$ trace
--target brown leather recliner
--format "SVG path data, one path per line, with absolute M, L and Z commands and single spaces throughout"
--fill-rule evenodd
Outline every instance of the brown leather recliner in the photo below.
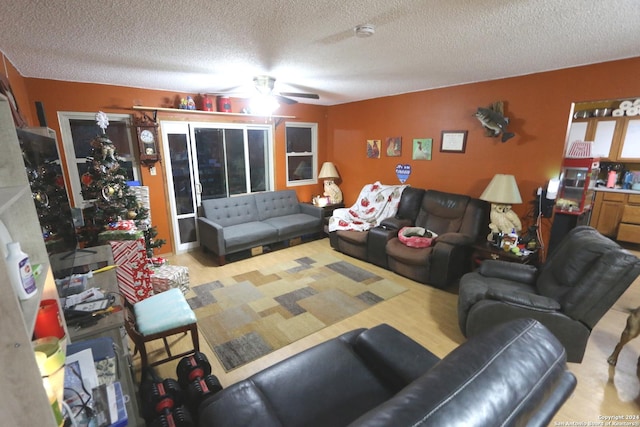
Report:
M 460 280 L 458 304 L 459 327 L 465 336 L 470 337 L 492 328 L 497 325 L 514 319 L 533 318 L 545 325 L 566 348 L 568 361 L 581 363 L 591 331 L 602 317 L 613 305 L 640 274 L 640 260 L 615 242 L 603 236 L 596 230 L 587 226 L 579 226 L 569 232 L 539 268 L 497 260 L 484 260 L 477 271 L 467 274 Z
M 466 196 L 432 190 L 426 190 L 414 225 L 435 232 L 438 236 L 432 246 L 425 248 L 414 248 L 405 245 L 396 237 L 390 239 L 386 244 L 388 267 L 396 273 L 422 283 L 443 289 L 456 282 L 462 275 L 470 270 L 471 262 L 472 245 L 485 234 L 488 221 L 488 203 Z

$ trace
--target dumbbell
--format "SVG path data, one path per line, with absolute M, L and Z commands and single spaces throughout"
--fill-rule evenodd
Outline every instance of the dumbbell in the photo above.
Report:
M 200 352 L 196 352 L 192 355 L 181 359 L 177 366 L 176 371 L 179 382 L 186 391 L 191 409 L 196 411 L 201 402 L 206 398 L 223 389 L 217 377 L 211 374 L 211 366 L 206 356 Z
M 190 412 L 183 404 L 183 391 L 178 382 L 172 379 L 164 379 L 166 380 L 149 382 L 145 383 L 141 392 L 143 403 L 143 415 L 149 427 L 193 427 L 194 425 Z

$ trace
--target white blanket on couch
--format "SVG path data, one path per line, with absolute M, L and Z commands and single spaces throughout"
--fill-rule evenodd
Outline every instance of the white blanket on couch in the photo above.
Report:
M 381 221 L 396 214 L 402 193 L 407 186 L 405 185 L 384 185 L 378 182 L 364 186 L 355 204 L 350 208 L 345 208 L 335 209 L 332 216 L 329 221 L 329 231 L 346 230 L 366 231 L 379 225 Z

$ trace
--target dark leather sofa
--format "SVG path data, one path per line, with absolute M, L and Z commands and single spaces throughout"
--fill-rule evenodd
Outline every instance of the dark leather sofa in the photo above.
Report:
M 564 348 L 544 326 L 534 320 L 522 319 L 498 327 L 464 343 L 441 360 L 435 355 L 386 323 L 370 329 L 355 330 L 300 353 L 221 391 L 204 401 L 200 406 L 198 421 L 200 427 L 342 427 L 392 427 L 462 425 L 467 426 L 546 426 L 574 389 L 577 380 L 566 368 Z
M 379 226 L 364 232 L 339 230 L 329 233 L 331 246 L 335 249 L 349 255 L 372 263 L 419 282 L 440 288 L 445 288 L 456 282 L 462 275 L 470 270 L 471 262 L 472 244 L 485 235 L 487 230 L 489 205 L 485 202 L 465 195 L 408 187 L 402 193 L 397 213 L 394 217 L 383 220 Z M 404 226 L 419 226 L 439 234 L 434 244 L 427 248 L 415 248 L 404 245 L 397 237 L 398 231 Z
M 477 271 L 464 275 L 460 281 L 458 304 L 459 327 L 465 336 L 470 337 L 503 322 L 520 318 L 533 318 L 544 324 L 560 341 L 566 348 L 569 362 L 581 363 L 591 331 L 602 317 L 613 305 L 640 274 L 640 259 L 591 227 L 579 226 L 569 232 L 539 268 L 529 265 L 521 265 L 498 260 L 484 260 Z

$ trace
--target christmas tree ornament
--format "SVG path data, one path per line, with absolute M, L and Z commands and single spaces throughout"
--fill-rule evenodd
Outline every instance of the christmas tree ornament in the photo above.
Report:
M 137 215 L 137 214 L 134 210 L 130 210 L 127 215 L 129 219 L 135 219 Z
M 108 117 L 107 114 L 101 111 L 98 111 L 95 116 L 97 125 L 102 129 L 104 135 L 106 132 L 106 128 L 108 127 L 109 123 Z
M 80 179 L 84 185 L 88 187 L 89 186 L 90 186 L 93 181 L 93 177 L 87 172 L 85 173 L 83 173 L 81 178 Z
M 49 199 L 48 194 L 42 191 L 36 191 L 33 195 L 34 200 L 35 200 L 45 207 L 49 205 Z
M 115 189 L 112 187 L 107 185 L 102 188 L 102 196 L 106 201 L 110 201 L 111 200 L 111 196 L 115 193 Z

